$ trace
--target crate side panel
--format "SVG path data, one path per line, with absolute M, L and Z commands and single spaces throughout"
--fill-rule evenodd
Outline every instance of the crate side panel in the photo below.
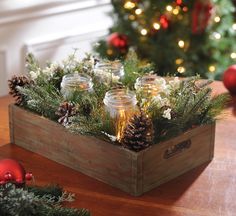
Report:
M 155 187 L 172 179 L 212 159 L 212 154 L 214 146 L 212 143 L 214 141 L 212 132 L 214 132 L 213 127 L 214 129 L 215 125 L 207 125 L 199 127 L 181 135 L 166 142 L 155 145 L 151 148 L 144 152 L 143 159 L 143 192 L 148 191 Z M 167 149 L 170 148 L 176 144 L 183 142 L 190 139 L 191 141 L 191 146 L 183 151 L 176 154 L 169 158 L 164 158 L 164 154 Z
M 12 128 L 14 128 L 14 140 L 15 144 L 53 160 L 64 165 L 72 168 L 92 177 L 119 188 L 129 193 L 133 193 L 131 185 L 133 183 L 132 168 L 132 152 L 128 151 L 124 149 L 110 144 L 104 141 L 94 138 L 95 137 L 82 136 L 69 133 L 65 128 L 52 121 L 24 110 L 18 107 L 14 106 L 12 108 L 13 112 L 12 123 Z

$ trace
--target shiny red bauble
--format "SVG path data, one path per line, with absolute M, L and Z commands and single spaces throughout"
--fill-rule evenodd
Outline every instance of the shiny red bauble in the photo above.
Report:
M 126 35 L 115 32 L 108 36 L 107 42 L 108 44 L 109 45 L 116 48 L 120 49 L 124 49 L 127 48 L 128 44 L 128 39 Z
M 4 160 L 0 160 L 0 185 L 9 182 L 11 182 L 18 185 L 23 185 L 25 184 L 25 180 L 29 180 L 32 179 L 32 174 L 30 173 L 26 173 L 25 169 L 24 168 L 18 161 L 11 159 L 2 159 Z
M 223 82 L 225 86 L 229 91 L 232 95 L 236 95 L 236 65 L 233 65 L 231 66 L 224 72 L 223 77 Z

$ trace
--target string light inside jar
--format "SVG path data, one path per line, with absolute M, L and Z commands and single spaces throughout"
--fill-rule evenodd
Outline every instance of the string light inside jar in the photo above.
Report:
M 127 124 L 130 119 L 138 110 L 136 106 L 137 102 L 135 93 L 131 91 L 124 89 L 114 89 L 107 92 L 106 91 L 105 97 L 103 101 L 105 105 L 105 107 L 107 111 L 110 115 L 111 119 L 113 119 L 116 125 L 115 126 L 116 137 L 119 142 L 123 136 L 123 132 Z

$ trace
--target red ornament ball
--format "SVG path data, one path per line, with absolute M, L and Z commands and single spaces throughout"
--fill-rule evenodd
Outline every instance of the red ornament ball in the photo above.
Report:
M 25 169 L 24 168 L 18 161 L 11 159 L 2 159 L 4 160 L 0 160 L 0 185 L 5 183 L 10 182 L 14 183 L 18 185 L 23 185 L 25 184 L 25 180 L 29 180 L 32 179 L 32 174 L 30 173 L 26 173 Z
M 233 65 L 231 66 L 224 72 L 223 77 L 223 82 L 225 86 L 229 91 L 232 95 L 236 95 L 236 65 Z
M 115 32 L 108 36 L 107 42 L 108 44 L 109 45 L 116 48 L 121 49 L 126 49 L 128 45 L 128 39 L 126 35 Z

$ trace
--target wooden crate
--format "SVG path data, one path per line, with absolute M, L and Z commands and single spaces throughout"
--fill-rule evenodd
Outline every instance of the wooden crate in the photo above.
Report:
M 52 121 L 13 105 L 9 106 L 11 144 L 15 144 L 64 165 L 74 169 L 94 178 L 120 189 L 134 196 L 138 196 L 192 169 L 197 166 L 209 161 L 213 158 L 214 148 L 215 124 L 202 126 L 198 127 L 170 140 L 163 142 L 137 153 L 92 137 L 77 135 L 69 133 L 64 127 Z

